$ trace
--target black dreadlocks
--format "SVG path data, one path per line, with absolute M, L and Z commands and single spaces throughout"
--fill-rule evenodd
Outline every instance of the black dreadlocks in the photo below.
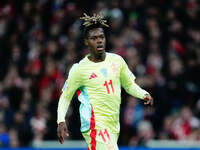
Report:
M 101 28 L 105 29 L 103 28 L 108 27 L 110 26 L 106 24 L 107 20 L 104 20 L 103 16 L 99 14 L 95 14 L 92 16 L 88 16 L 88 15 L 84 13 L 84 16 L 79 18 L 85 22 L 83 23 L 84 29 L 84 35 L 86 39 L 88 36 L 88 31 L 92 30 L 91 29 L 97 28 Z

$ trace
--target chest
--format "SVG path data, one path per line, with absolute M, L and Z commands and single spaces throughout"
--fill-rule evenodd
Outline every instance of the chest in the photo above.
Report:
M 92 64 L 83 69 L 83 73 L 82 75 L 83 81 L 85 85 L 90 86 L 96 87 L 100 85 L 104 85 L 106 82 L 110 82 L 114 83 L 118 81 L 119 81 L 120 73 L 120 68 L 119 64 L 116 63 L 118 62 L 106 62 L 108 63 L 98 64 Z

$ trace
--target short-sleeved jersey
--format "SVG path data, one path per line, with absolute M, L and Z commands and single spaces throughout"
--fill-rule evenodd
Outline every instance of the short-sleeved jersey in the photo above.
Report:
M 110 129 L 114 133 L 119 133 L 120 126 L 119 123 L 119 118 L 121 99 L 121 86 L 123 86 L 128 93 L 134 96 L 142 99 L 147 92 L 136 85 L 134 81 L 135 77 L 129 69 L 122 57 L 116 54 L 107 53 L 104 61 L 96 63 L 89 60 L 87 56 L 83 59 L 77 64 L 73 65 L 69 73 L 69 75 L 63 88 L 63 97 L 65 100 L 70 102 L 75 92 L 77 91 L 79 101 L 81 102 L 80 109 L 79 107 L 81 122 L 81 130 L 82 132 L 86 131 L 90 129 Z

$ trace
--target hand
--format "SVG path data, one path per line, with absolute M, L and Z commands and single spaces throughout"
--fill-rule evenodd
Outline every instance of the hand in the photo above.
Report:
M 150 94 L 146 94 L 144 97 L 145 102 L 143 103 L 146 105 L 151 104 L 149 105 L 153 105 L 154 102 L 153 99 Z
M 57 131 L 57 135 L 60 143 L 63 144 L 64 142 L 65 137 L 68 137 L 69 135 L 66 124 L 64 123 L 66 122 L 60 122 L 58 125 Z

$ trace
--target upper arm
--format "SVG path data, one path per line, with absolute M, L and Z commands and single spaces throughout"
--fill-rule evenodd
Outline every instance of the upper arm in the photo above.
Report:
M 130 70 L 128 67 L 128 66 L 122 57 L 121 56 L 120 63 L 121 61 L 120 76 L 120 81 L 122 85 L 124 88 L 128 86 L 126 85 L 130 85 L 133 81 L 134 82 L 136 77 L 135 76 Z
M 67 99 L 71 99 L 75 92 L 81 85 L 81 78 L 78 67 L 78 64 L 74 64 L 71 69 L 70 68 L 69 74 L 62 89 L 63 92 L 66 92 L 67 98 Z

